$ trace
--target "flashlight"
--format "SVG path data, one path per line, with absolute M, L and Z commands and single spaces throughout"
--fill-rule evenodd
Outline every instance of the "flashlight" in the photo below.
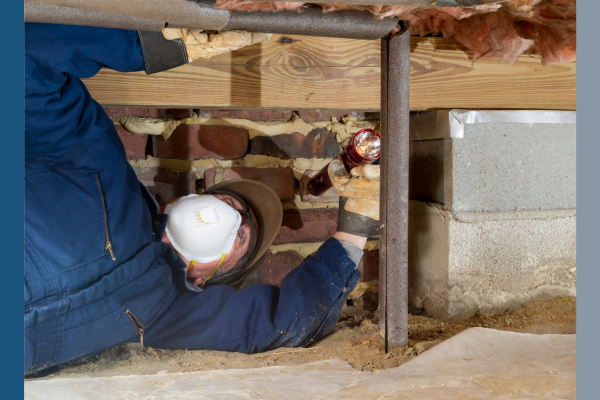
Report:
M 345 167 L 347 172 L 358 166 L 363 165 L 370 164 L 376 161 L 380 156 L 380 146 L 381 138 L 379 133 L 372 129 L 362 129 L 351 138 L 345 150 L 339 156 Z M 309 180 L 306 187 L 309 193 L 314 196 L 319 196 L 332 186 L 328 173 L 328 163 L 319 173 Z

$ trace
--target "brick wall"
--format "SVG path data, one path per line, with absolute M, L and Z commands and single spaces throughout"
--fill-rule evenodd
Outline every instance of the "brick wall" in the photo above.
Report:
M 339 119 L 350 112 L 320 110 L 304 111 L 296 113 L 303 120 L 291 125 L 294 113 L 290 110 L 179 110 L 136 108 L 106 108 L 107 114 L 116 121 L 117 131 L 126 149 L 126 154 L 138 177 L 147 187 L 159 203 L 191 193 L 200 193 L 214 184 L 225 180 L 252 179 L 265 183 L 277 193 L 283 203 L 284 211 L 282 226 L 264 263 L 249 276 L 245 285 L 262 284 L 280 285 L 284 277 L 301 263 L 335 232 L 337 224 L 337 193 L 333 189 L 316 198 L 305 193 L 303 174 L 312 175 L 341 151 L 339 136 L 326 128 L 332 117 Z M 378 277 L 378 257 L 377 242 L 370 242 L 359 267 L 363 281 L 376 281 Z M 137 132 L 145 132 L 144 123 L 154 126 L 162 120 L 176 121 L 177 126 L 170 134 L 156 135 L 156 129 L 147 129 L 150 134 L 129 132 L 126 127 Z M 373 115 L 359 114 L 359 118 L 372 118 Z M 136 122 L 131 128 L 128 122 Z

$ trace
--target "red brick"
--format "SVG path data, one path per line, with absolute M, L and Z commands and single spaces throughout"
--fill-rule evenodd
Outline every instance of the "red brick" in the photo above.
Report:
M 210 188 L 215 182 L 215 176 L 218 174 L 226 180 L 247 179 L 255 180 L 263 183 L 271 187 L 280 198 L 283 201 L 293 200 L 295 196 L 295 186 L 296 182 L 292 170 L 289 168 L 249 168 L 235 167 L 233 168 L 214 168 L 208 169 L 205 173 L 205 177 L 202 183 L 203 188 Z
M 357 268 L 361 273 L 361 281 L 370 281 L 379 279 L 379 249 L 374 250 L 365 251 Z
M 287 121 L 291 119 L 292 115 L 292 110 L 282 110 L 260 109 L 239 110 L 223 109 L 199 109 L 197 111 L 199 117 L 208 118 L 210 117 L 223 118 L 246 119 L 260 121 Z
M 149 117 L 162 118 L 177 118 L 175 119 L 184 118 L 189 118 L 193 117 L 193 109 L 164 109 L 151 108 L 149 111 Z
M 331 121 L 331 117 L 336 117 L 339 121 L 343 117 L 347 115 L 353 115 L 360 119 L 373 120 L 380 120 L 380 112 L 365 112 L 346 110 L 326 110 L 317 109 L 315 110 L 302 110 L 298 111 L 299 116 L 305 121 L 310 122 L 327 121 Z
M 156 136 L 153 139 L 153 156 L 160 158 L 183 159 L 188 160 L 208 158 L 213 158 L 229 160 L 236 159 L 242 157 L 247 153 L 248 145 L 249 133 L 247 129 L 238 127 L 219 125 L 179 125 L 166 142 L 162 137 Z
M 266 284 L 280 286 L 286 276 L 292 271 L 303 263 L 304 261 L 300 255 L 294 251 L 286 251 L 273 254 L 267 254 L 264 260 L 258 268 L 257 268 L 246 277 L 242 286 L 246 287 L 258 284 Z
M 105 107 L 104 109 L 109 117 L 148 117 L 148 108 L 121 107 Z
M 302 110 L 298 111 L 298 115 L 305 121 L 310 122 L 326 121 L 330 121 L 331 117 L 335 117 L 339 120 L 344 116 L 352 114 L 352 111 L 337 110 L 317 109 L 311 110 Z
M 161 205 L 176 198 L 189 194 L 196 193 L 195 183 L 196 179 L 196 172 L 184 172 L 176 173 L 163 168 L 143 168 L 145 169 L 134 168 L 139 179 L 148 189 L 157 202 Z
M 276 157 L 283 159 L 306 158 L 332 158 L 338 155 L 341 151 L 340 146 L 337 141 L 335 133 L 329 131 L 324 128 L 314 129 L 305 136 L 298 133 L 276 135 L 274 136 L 259 136 L 252 139 L 250 143 L 250 154 L 257 155 L 264 155 Z
M 379 302 L 379 294 L 375 293 L 367 292 L 358 298 L 353 300 L 353 306 L 361 308 L 371 312 L 375 312 L 378 308 Z
M 125 107 L 105 107 L 104 109 L 109 117 L 139 117 L 162 118 L 191 118 L 193 115 L 193 109 L 169 109 L 147 108 Z
M 148 140 L 148 135 L 144 134 L 140 134 L 134 133 L 128 131 L 120 125 L 115 125 L 118 134 L 125 148 L 126 158 L 132 160 L 140 159 L 144 159 L 146 154 L 146 148 Z
M 302 201 L 311 203 L 334 202 L 339 202 L 339 196 L 336 190 L 332 187 L 327 190 L 319 196 L 314 196 L 309 193 L 306 187 L 307 184 L 310 179 L 320 171 L 317 170 L 307 170 L 300 181 L 299 186 L 299 193 Z
M 301 243 L 322 242 L 328 240 L 335 232 L 337 227 L 338 209 L 313 209 L 311 210 L 284 210 L 283 217 L 282 226 L 273 243 L 275 245 L 289 243 Z

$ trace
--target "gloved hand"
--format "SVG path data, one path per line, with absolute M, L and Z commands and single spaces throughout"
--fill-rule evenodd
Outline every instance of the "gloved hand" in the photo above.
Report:
M 331 181 L 340 196 L 340 207 L 338 221 L 338 231 L 354 234 L 359 236 L 374 237 L 378 236 L 379 226 L 380 170 L 380 165 L 366 165 L 353 168 L 349 175 L 340 159 L 335 159 L 329 164 L 328 173 Z
M 199 58 L 209 58 L 213 56 L 237 49 L 269 39 L 272 34 L 258 33 L 253 33 L 239 30 L 227 31 L 216 33 L 208 33 L 201 30 L 195 29 L 164 28 L 162 32 L 164 37 L 169 40 L 179 39 L 183 39 L 188 55 L 189 61 Z

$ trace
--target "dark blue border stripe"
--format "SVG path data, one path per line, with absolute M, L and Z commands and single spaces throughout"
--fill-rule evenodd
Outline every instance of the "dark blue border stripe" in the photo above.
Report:
M 0 234 L 2 241 L 2 279 L 4 286 L 0 293 L 4 328 L 1 332 L 3 347 L 3 360 L 0 364 L 0 369 L 3 383 L 2 398 L 23 398 L 23 386 L 21 382 L 24 358 L 23 353 L 23 309 L 21 285 L 23 278 L 23 254 L 22 250 L 24 230 L 23 204 L 24 194 L 24 30 L 23 2 L 5 2 L 3 9 L 5 16 L 2 28 L 4 33 L 2 43 L 2 61 L 1 66 L 2 78 L 0 108 L 4 117 L 2 131 L 2 147 L 4 151 L 0 160 L 0 169 L 3 173 L 1 204 L 3 228 Z

